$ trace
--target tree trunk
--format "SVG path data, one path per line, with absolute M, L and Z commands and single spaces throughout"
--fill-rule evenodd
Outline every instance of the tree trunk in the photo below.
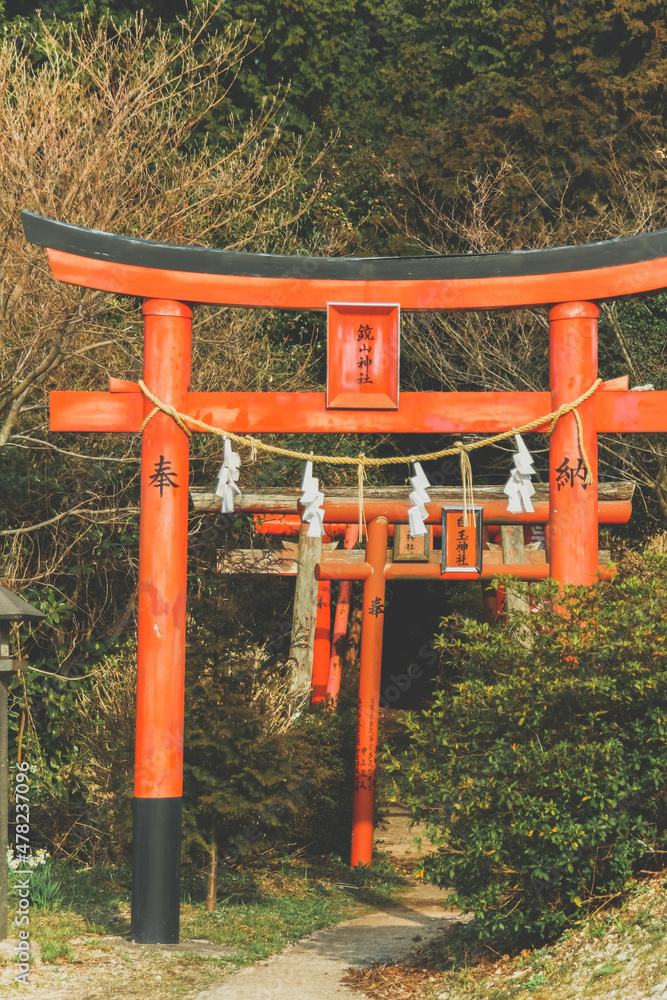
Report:
M 211 912 L 215 911 L 217 903 L 217 883 L 218 861 L 218 851 L 217 842 L 215 838 L 215 825 L 212 831 L 212 840 L 209 852 L 210 863 L 208 875 L 208 883 L 206 905 L 206 911 Z

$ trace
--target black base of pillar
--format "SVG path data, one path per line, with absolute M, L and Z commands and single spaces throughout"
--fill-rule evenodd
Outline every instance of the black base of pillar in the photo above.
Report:
M 133 864 L 131 932 L 135 942 L 150 944 L 170 944 L 179 942 L 181 823 L 181 797 L 167 798 L 134 798 Z

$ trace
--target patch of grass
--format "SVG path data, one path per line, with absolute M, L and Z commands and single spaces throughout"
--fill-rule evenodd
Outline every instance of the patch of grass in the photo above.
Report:
M 30 901 L 33 908 L 33 915 L 40 925 L 50 926 L 52 922 L 49 914 L 58 913 L 59 920 L 65 913 L 67 923 L 72 925 L 74 937 L 89 934 L 97 936 L 129 933 L 129 911 L 131 895 L 131 873 L 129 867 L 75 867 L 68 862 L 52 860 L 44 869 L 50 869 L 42 882 L 36 881 L 37 872 L 32 876 Z
M 75 956 L 74 950 L 70 944 L 62 940 L 47 940 L 42 942 L 41 947 L 41 958 L 43 963 L 47 964 L 52 963 L 61 958 L 68 962 L 73 961 Z
M 594 980 L 616 974 L 619 970 L 619 966 L 613 963 L 605 963 L 602 967 L 594 972 L 593 976 Z
M 604 937 L 607 931 L 607 927 L 604 921 L 596 919 L 592 919 L 586 926 L 586 934 L 589 939 L 592 940 Z
M 371 866 L 359 866 L 352 870 L 347 863 L 338 858 L 304 859 L 298 856 L 263 859 L 263 864 L 251 863 L 238 868 L 229 868 L 220 875 L 218 882 L 218 898 L 248 902 L 271 896 L 300 896 L 316 887 L 326 887 L 340 890 L 342 895 L 369 905 L 376 905 L 393 896 L 405 880 L 392 866 L 382 859 L 375 860 Z M 191 873 L 184 880 L 185 890 L 181 897 L 183 902 L 196 905 L 204 902 L 206 895 L 204 880 L 199 873 Z
M 62 907 L 63 901 L 62 880 L 56 877 L 54 864 L 48 860 L 47 863 L 33 871 L 30 881 L 30 899 L 33 906 L 48 910 L 57 910 Z
M 70 942 L 84 933 L 84 923 L 77 915 L 68 912 L 54 913 L 50 911 L 32 911 L 31 916 L 31 937 L 40 944 L 42 962 L 48 964 L 56 961 L 69 962 L 75 960 L 75 952 Z
M 529 956 L 529 961 L 532 967 L 536 969 L 540 969 L 544 967 L 549 955 L 549 949 L 542 947 L 543 948 L 534 949 Z
M 523 988 L 531 992 L 534 992 L 542 986 L 546 984 L 547 978 L 544 974 L 540 973 L 532 977 L 524 984 Z
M 653 914 L 647 909 L 639 909 L 635 914 L 633 920 L 634 924 L 641 927 L 645 927 L 653 921 Z
M 626 926 L 617 913 L 608 914 L 606 919 L 608 926 L 620 935 L 626 933 L 627 930 Z
M 235 949 L 228 960 L 236 964 L 245 964 L 264 958 L 281 949 L 288 943 L 316 930 L 335 923 L 359 913 L 359 907 L 339 890 L 314 885 L 308 892 L 298 896 L 273 896 L 249 902 L 227 898 L 214 912 L 208 913 L 197 907 L 183 905 L 181 916 L 182 937 L 187 938 L 199 938 Z

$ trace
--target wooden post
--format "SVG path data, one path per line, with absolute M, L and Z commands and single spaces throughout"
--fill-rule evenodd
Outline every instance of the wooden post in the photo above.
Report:
M 351 865 L 371 865 L 372 859 L 376 771 L 376 757 L 380 700 L 382 649 L 385 603 L 385 568 L 387 553 L 388 523 L 385 517 L 379 517 L 368 524 L 366 561 L 372 568 L 371 575 L 365 580 L 363 601 L 359 698 L 355 771 Z
M 340 581 L 333 631 L 332 644 L 326 695 L 332 708 L 336 708 L 340 688 L 342 672 L 343 648 L 346 639 L 350 607 L 352 581 Z M 344 540 L 344 549 L 351 550 L 358 541 L 358 523 L 347 525 Z
M 508 565 L 522 565 L 526 562 L 523 529 L 523 525 L 501 525 L 500 529 L 503 564 Z M 527 601 L 516 592 L 513 588 L 506 585 L 505 590 L 505 606 L 507 610 L 527 611 L 529 606 Z
M 549 559 L 551 575 L 562 584 L 592 584 L 598 575 L 597 437 L 594 395 L 579 407 L 578 412 L 582 423 L 583 443 L 593 475 L 593 484 L 586 486 L 584 482 L 585 473 L 574 414 L 570 413 L 559 420 L 550 438 L 550 470 Z M 572 302 L 553 306 L 549 312 L 550 334 L 550 375 L 552 395 L 552 411 L 577 398 L 591 386 L 597 377 L 597 328 L 598 308 L 590 302 Z
M 320 581 L 318 587 L 317 610 L 313 649 L 313 661 L 311 699 L 311 704 L 321 703 L 325 700 L 331 654 L 331 581 Z
M 1 671 L 0 676 L 0 941 L 7 939 L 8 889 L 8 867 L 7 860 L 8 838 L 9 800 L 8 721 L 8 691 L 10 672 Z M 9 621 L 0 621 L 0 659 L 9 659 Z
M 189 463 L 189 439 L 170 416 L 159 412 L 147 423 L 142 442 L 141 499 L 138 606 L 138 664 L 133 855 L 132 936 L 139 943 L 177 943 L 179 933 L 181 818 L 183 769 L 183 733 Z M 166 300 L 149 300 L 144 304 L 145 328 L 144 380 L 149 389 L 165 402 L 180 410 L 190 382 L 191 333 L 192 312 L 185 304 Z M 149 414 L 154 406 L 146 399 L 144 413 Z
M 362 610 L 362 605 L 359 605 L 356 600 L 353 601 L 351 591 L 350 602 L 350 610 L 346 648 L 344 653 L 343 660 L 345 665 L 351 668 L 356 664 L 358 658 L 361 640 Z
M 308 523 L 301 523 L 299 536 L 298 560 L 290 654 L 292 665 L 291 688 L 292 704 L 298 708 L 309 695 L 311 687 L 315 628 L 317 612 L 318 584 L 314 575 L 315 565 L 321 560 L 322 544 L 322 537 L 308 537 Z

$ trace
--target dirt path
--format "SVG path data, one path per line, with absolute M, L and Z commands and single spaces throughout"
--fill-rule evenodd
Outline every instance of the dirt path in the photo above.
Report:
M 362 969 L 378 962 L 396 961 L 419 949 L 443 931 L 459 915 L 454 911 L 447 911 L 444 905 L 446 897 L 437 887 L 415 883 L 403 893 L 399 902 L 388 904 L 367 915 L 319 931 L 266 961 L 228 976 L 223 982 L 200 993 L 196 1000 L 324 1000 L 354 997 L 359 1000 L 359 993 L 341 985 L 340 979 L 349 968 Z M 378 833 L 376 845 L 402 861 L 415 859 L 414 831 L 410 831 L 407 810 L 397 804 L 390 809 L 385 828 Z

